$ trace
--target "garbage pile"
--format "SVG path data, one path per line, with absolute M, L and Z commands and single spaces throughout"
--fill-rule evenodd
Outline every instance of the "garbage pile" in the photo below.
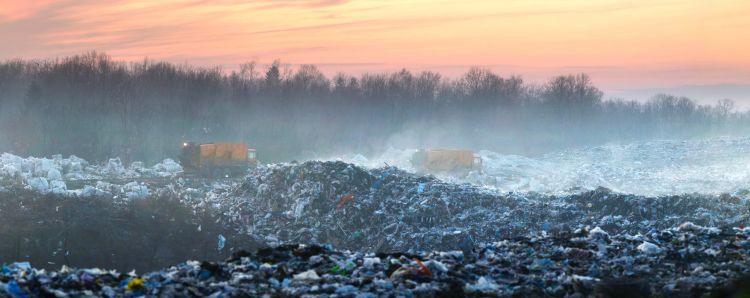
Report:
M 287 245 L 261 249 L 253 253 L 241 251 L 226 261 L 217 263 L 190 261 L 158 271 L 139 275 L 133 272 L 127 274 L 99 269 L 73 269 L 65 267 L 58 271 L 35 270 L 27 263 L 16 263 L 3 267 L 0 273 L 0 293 L 15 297 L 38 296 L 92 296 L 107 297 L 164 296 L 195 297 L 280 296 L 395 297 L 530 296 L 583 296 L 607 297 L 619 294 L 631 297 L 666 296 L 702 296 L 723 287 L 748 272 L 750 259 L 750 228 L 734 229 L 712 229 L 684 222 L 680 227 L 653 231 L 645 235 L 612 235 L 600 228 L 582 229 L 553 236 L 544 233 L 496 242 L 468 252 L 454 251 L 422 253 L 371 253 L 340 251 L 324 246 Z
M 506 191 L 533 191 L 559 195 L 575 193 L 577 188 L 592 190 L 598 187 L 606 187 L 619 192 L 649 196 L 658 196 L 696 192 L 706 194 L 734 193 L 747 189 L 750 184 L 750 169 L 746 166 L 750 161 L 747 149 L 750 144 L 750 138 L 744 137 L 719 138 L 683 141 L 667 140 L 617 144 L 571 149 L 550 153 L 535 157 L 514 156 L 487 151 L 477 152 L 483 158 L 483 171 L 473 175 L 464 180 Z
M 750 158 L 747 149 L 750 145 L 750 137 L 718 137 L 705 139 L 637 141 L 625 143 L 615 143 L 599 146 L 585 146 L 556 151 L 536 156 L 526 156 L 507 154 L 484 150 L 475 152 L 482 160 L 482 170 L 458 176 L 442 173 L 438 174 L 443 181 L 466 182 L 489 187 L 504 192 L 534 192 L 560 196 L 569 195 L 604 187 L 617 192 L 647 196 L 659 196 L 690 193 L 712 194 L 735 193 L 747 190 L 750 183 Z M 410 159 L 417 148 L 409 149 L 389 148 L 381 154 L 374 154 L 366 157 L 358 154 L 344 154 L 326 158 L 330 160 L 339 160 L 370 168 L 374 168 L 389 164 L 410 172 L 414 171 Z
M 337 248 L 376 252 L 403 251 L 464 250 L 485 243 L 543 232 L 551 234 L 572 230 L 598 226 L 611 233 L 645 234 L 655 229 L 671 228 L 688 221 L 714 227 L 731 227 L 749 224 L 748 200 L 733 196 L 713 196 L 689 195 L 654 198 L 614 193 L 604 188 L 569 196 L 559 197 L 530 193 L 498 193 L 493 190 L 472 185 L 446 183 L 431 176 L 419 176 L 390 167 L 368 170 L 341 162 L 312 162 L 300 164 L 285 164 L 260 167 L 249 175 L 244 184 L 234 191 L 206 199 L 204 203 L 219 208 L 226 219 L 246 227 L 241 232 L 260 237 L 263 242 L 271 244 L 294 243 L 311 243 L 330 244 Z
M 3 152 L 0 156 L 0 191 L 3 189 L 22 188 L 43 193 L 52 193 L 61 195 L 90 197 L 115 194 L 120 194 L 130 198 L 143 198 L 149 194 L 148 187 L 143 183 L 137 183 L 127 180 L 138 178 L 148 178 L 173 177 L 182 171 L 182 167 L 172 159 L 167 159 L 151 167 L 147 167 L 141 162 L 134 162 L 126 167 L 119 158 L 112 158 L 102 164 L 92 164 L 85 160 L 74 156 L 64 158 L 60 155 L 55 155 L 50 158 L 40 158 L 34 157 L 24 158 Z
M 716 195 L 699 194 L 650 197 L 617 193 L 605 188 L 558 196 L 529 192 L 504 192 L 471 184 L 450 183 L 431 176 L 421 176 L 392 167 L 367 169 L 343 162 L 312 162 L 258 166 L 239 184 L 211 181 L 188 183 L 177 177 L 167 184 L 143 189 L 138 182 L 127 187 L 99 180 L 95 187 L 103 198 L 115 198 L 125 190 L 147 199 L 119 201 L 150 210 L 165 197 L 185 208 L 165 208 L 159 217 L 141 212 L 122 213 L 142 217 L 142 223 L 156 222 L 184 224 L 205 237 L 204 250 L 235 251 L 240 244 L 232 236 L 250 236 L 244 242 L 274 246 L 251 254 L 243 254 L 222 263 L 188 262 L 159 271 L 140 275 L 93 269 L 49 271 L 37 270 L 22 262 L 3 267 L 0 273 L 0 296 L 80 295 L 113 296 L 165 295 L 182 296 L 264 295 L 291 296 L 311 295 L 364 296 L 437 296 L 484 295 L 561 296 L 576 293 L 586 296 L 626 291 L 665 296 L 706 294 L 749 271 L 750 204 L 747 193 Z M 34 199 L 54 218 L 92 218 L 112 225 L 111 216 L 74 217 L 77 208 L 62 208 Z M 83 174 L 125 177 L 131 174 L 113 162 L 106 165 L 84 166 Z M 31 166 L 20 164 L 21 184 L 28 186 L 29 180 L 42 176 L 44 161 L 34 161 Z M 170 172 L 168 161 L 147 174 L 144 166 L 131 166 L 139 176 Z M 60 168 L 62 177 L 69 174 L 64 159 L 53 158 L 51 170 Z M 207 234 L 209 220 L 184 220 L 203 213 L 216 226 Z M 39 246 L 48 240 L 23 242 L 29 247 Z M 29 209 L 31 204 L 14 204 L 20 211 Z M 3 169 L 7 168 L 8 155 L 2 155 Z M 2 208 L 8 214 L 24 214 L 8 208 Z M 181 210 L 182 218 L 170 214 L 171 210 Z M 27 221 L 48 227 L 43 221 Z M 52 193 L 47 198 L 66 197 Z M 15 231 L 14 225 L 5 225 L 9 231 Z M 51 252 L 45 245 L 39 252 Z M 87 200 L 97 205 L 103 200 Z M 291 245 L 302 242 L 311 246 Z

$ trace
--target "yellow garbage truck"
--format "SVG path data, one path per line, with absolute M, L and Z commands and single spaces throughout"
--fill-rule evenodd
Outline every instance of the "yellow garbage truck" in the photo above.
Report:
M 482 166 L 482 159 L 470 150 L 448 149 L 430 149 L 426 150 L 418 150 L 412 155 L 411 162 L 416 170 L 422 172 L 433 172 L 466 173 L 475 170 L 481 170 Z
M 241 143 L 206 143 L 200 144 L 193 142 L 184 142 L 182 148 L 179 159 L 185 173 L 189 175 L 196 175 L 210 177 L 227 177 L 245 174 L 248 169 L 256 167 L 258 162 L 255 149 L 249 148 L 247 144 Z

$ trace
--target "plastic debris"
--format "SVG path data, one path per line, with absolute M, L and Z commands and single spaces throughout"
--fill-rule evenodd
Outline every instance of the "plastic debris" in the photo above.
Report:
M 134 291 L 142 289 L 144 286 L 144 280 L 140 278 L 134 278 L 127 283 L 127 285 L 126 289 L 130 291 Z
M 219 234 L 217 238 L 217 250 L 221 250 L 225 247 L 226 239 L 223 235 Z
M 495 292 L 499 290 L 499 285 L 495 284 L 491 279 L 486 278 L 483 276 L 477 280 L 476 284 L 470 285 L 467 286 L 468 293 L 469 292 L 481 292 L 490 293 Z
M 239 252 L 224 262 L 201 262 L 191 261 L 140 275 L 134 272 L 123 274 L 111 270 L 62 268 L 58 271 L 38 270 L 23 262 L 5 265 L 0 272 L 0 297 L 5 292 L 16 298 L 31 292 L 41 296 L 92 296 L 109 297 L 151 295 L 182 296 L 322 296 L 334 294 L 365 297 L 380 296 L 461 296 L 468 295 L 527 296 L 569 296 L 578 293 L 607 293 L 618 287 L 631 287 L 645 293 L 678 297 L 687 286 L 693 294 L 704 296 L 740 277 L 750 259 L 750 247 L 747 236 L 741 228 L 715 235 L 670 228 L 654 231 L 645 235 L 624 233 L 610 234 L 607 242 L 581 236 L 586 230 L 562 232 L 556 235 L 530 235 L 511 238 L 479 246 L 474 257 L 467 258 L 460 251 L 365 254 L 361 252 L 339 251 L 326 246 L 308 245 L 285 245 L 261 249 L 253 253 Z M 645 253 L 633 255 L 633 249 L 650 250 L 654 242 L 662 243 L 660 251 L 678 252 L 689 246 L 693 248 L 684 259 L 671 259 Z M 674 262 L 692 264 L 688 271 L 674 269 Z M 606 245 L 607 254 L 595 257 L 593 252 Z M 630 280 L 611 280 L 626 273 Z M 723 274 L 710 275 L 720 267 Z M 646 277 L 651 284 L 643 285 Z
M 297 274 L 293 276 L 295 280 L 319 280 L 320 278 L 317 273 L 313 270 L 307 270 L 307 271 Z
M 24 187 L 45 194 L 50 192 L 61 195 L 72 196 L 100 196 L 115 192 L 131 198 L 141 198 L 150 194 L 146 185 L 140 184 L 129 184 L 129 179 L 146 178 L 164 178 L 175 177 L 182 172 L 181 166 L 171 159 L 167 159 L 149 168 L 138 162 L 132 163 L 129 167 L 125 167 L 119 158 L 114 158 L 103 164 L 92 164 L 75 156 L 64 158 L 59 155 L 48 158 L 40 158 L 34 157 L 24 158 L 3 152 L 0 156 L 0 185 L 3 189 Z M 110 189 L 99 186 L 97 180 L 100 182 L 105 180 L 116 181 L 121 187 L 117 189 Z
M 642 244 L 638 245 L 637 249 L 642 252 L 648 254 L 657 254 L 661 252 L 661 249 L 656 245 L 652 243 L 648 242 L 643 242 Z
M 343 208 L 347 203 L 354 201 L 354 196 L 350 195 L 345 195 L 344 197 L 343 195 L 336 205 L 336 208 L 339 209 Z
M 380 258 L 376 257 L 371 258 L 367 257 L 365 257 L 364 260 L 363 265 L 365 268 L 372 269 L 376 266 L 374 265 L 379 265 L 381 261 Z
M 21 288 L 16 281 L 10 281 L 5 286 L 5 290 L 11 297 L 16 298 L 25 298 L 30 297 L 25 291 L 21 289 Z
M 562 296 L 602 291 L 625 283 L 608 279 L 628 277 L 637 281 L 630 284 L 639 288 L 647 279 L 647 289 L 663 296 L 677 296 L 681 293 L 706 294 L 740 276 L 750 259 L 747 195 L 717 195 L 695 194 L 652 197 L 624 194 L 601 188 L 557 196 L 537 193 L 505 193 L 472 184 L 450 183 L 432 176 L 417 175 L 391 167 L 367 169 L 341 162 L 307 162 L 262 166 L 251 172 L 240 184 L 194 183 L 176 180 L 167 185 L 134 184 L 149 191 L 144 195 L 173 197 L 194 210 L 218 215 L 217 223 L 238 227 L 236 233 L 256 237 L 273 247 L 237 255 L 224 262 L 187 262 L 145 274 L 121 274 L 103 270 L 65 268 L 46 272 L 23 265 L 4 265 L 0 278 L 6 293 L 13 282 L 19 293 L 59 296 L 116 296 L 139 295 L 190 296 L 387 296 L 463 296 L 467 293 L 504 296 Z M 1 167 L 2 171 L 19 177 L 18 181 L 7 179 L 8 187 L 25 186 L 38 177 L 48 182 L 45 192 L 51 192 L 50 168 L 60 169 L 63 178 L 98 174 L 102 177 L 130 177 L 158 177 L 156 170 L 139 165 L 120 168 L 115 160 L 103 166 L 80 166 L 78 161 L 57 158 L 26 164 L 27 159 Z M 121 196 L 126 185 L 101 181 L 88 189 L 97 195 Z M 225 246 L 225 230 L 216 243 L 219 251 Z M 216 234 L 210 233 L 206 241 L 210 244 Z M 317 245 L 292 245 L 298 241 Z M 216 231 L 205 224 L 203 231 Z
M 607 239 L 609 236 L 609 234 L 597 226 L 589 232 L 589 236 L 592 238 L 597 239 Z
M 28 262 L 16 262 L 10 265 L 13 267 L 20 270 L 28 270 L 32 268 L 30 263 Z

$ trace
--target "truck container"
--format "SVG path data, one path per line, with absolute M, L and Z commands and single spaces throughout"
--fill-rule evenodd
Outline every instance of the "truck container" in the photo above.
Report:
M 412 155 L 411 162 L 416 170 L 422 172 L 450 172 L 455 173 L 468 172 L 474 170 L 481 170 L 482 164 L 482 159 L 474 154 L 474 152 L 469 150 L 447 149 L 430 149 L 428 150 L 418 150 Z
M 191 142 L 184 142 L 179 160 L 186 174 L 195 174 L 203 176 L 224 177 L 239 175 L 243 174 L 249 169 L 257 166 L 257 158 L 255 149 L 248 148 L 247 144 L 241 143 L 209 143 L 199 144 Z

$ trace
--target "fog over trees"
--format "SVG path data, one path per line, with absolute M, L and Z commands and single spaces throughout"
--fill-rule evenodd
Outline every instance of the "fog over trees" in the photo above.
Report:
M 433 72 L 413 73 L 407 70 L 390 73 L 370 73 L 359 76 L 341 74 L 326 78 L 313 64 L 291 69 L 277 61 L 267 66 L 252 62 L 241 65 L 240 70 L 229 73 L 218 69 L 146 60 L 139 62 L 117 62 L 103 53 L 91 53 L 54 60 L 11 60 L 0 63 L 0 151 L 26 156 L 75 155 L 95 161 L 117 156 L 127 161 L 143 160 L 150 161 L 176 156 L 182 141 L 243 141 L 258 149 L 261 161 L 288 160 L 348 152 L 377 153 L 391 146 L 399 148 L 441 147 L 487 149 L 502 153 L 535 154 L 572 146 L 594 145 L 639 139 L 688 138 L 749 133 L 750 113 L 735 111 L 733 101 L 723 100 L 712 106 L 700 105 L 688 98 L 664 94 L 655 95 L 647 102 L 607 99 L 586 74 L 560 75 L 540 85 L 526 84 L 520 76 L 503 77 L 484 68 L 473 68 L 461 77 L 452 79 Z

